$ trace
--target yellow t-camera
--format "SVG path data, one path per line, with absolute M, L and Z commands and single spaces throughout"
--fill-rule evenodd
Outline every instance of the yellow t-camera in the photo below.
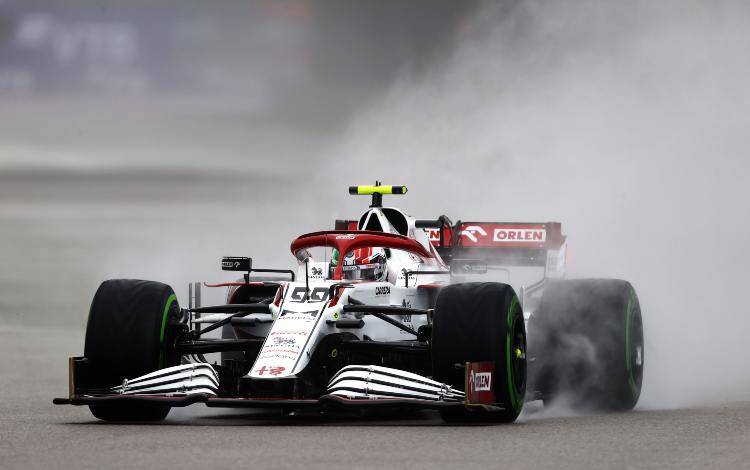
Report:
M 379 195 L 388 194 L 403 194 L 407 193 L 407 187 L 402 185 L 401 186 L 389 185 L 358 185 L 358 186 L 349 186 L 349 193 L 352 195 L 368 195 L 381 194 Z

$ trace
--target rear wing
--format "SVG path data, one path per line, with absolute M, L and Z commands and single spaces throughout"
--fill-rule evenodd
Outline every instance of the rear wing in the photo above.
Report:
M 459 222 L 452 226 L 443 224 L 439 227 L 426 228 L 430 241 L 436 248 L 446 262 L 452 265 L 464 259 L 479 259 L 489 267 L 537 267 L 544 268 L 544 277 L 561 277 L 564 273 L 566 253 L 566 236 L 562 234 L 560 222 Z
M 514 266 L 545 267 L 545 276 L 552 277 L 563 276 L 566 253 L 566 236 L 562 234 L 560 222 L 458 222 L 453 225 L 447 217 L 442 216 L 436 220 L 417 220 L 414 226 L 425 230 L 431 243 L 445 261 L 453 267 L 454 262 L 470 260 L 479 260 L 491 267 L 510 267 Z M 336 230 L 357 230 L 357 221 L 346 220 L 336 220 Z

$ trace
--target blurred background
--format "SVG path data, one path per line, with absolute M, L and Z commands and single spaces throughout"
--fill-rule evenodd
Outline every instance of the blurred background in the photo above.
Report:
M 750 108 L 750 4 L 737 0 L 544 1 L 540 0 L 463 1 L 235 0 L 0 0 L 0 331 L 5 345 L 3 375 L 36 389 L 37 405 L 66 390 L 65 357 L 79 354 L 90 301 L 101 280 L 120 276 L 169 282 L 186 306 L 188 281 L 228 279 L 218 268 L 221 255 L 251 255 L 256 266 L 287 268 L 293 264 L 288 245 L 299 234 L 333 227 L 334 218 L 358 217 L 368 201 L 347 196 L 347 185 L 381 182 L 409 185 L 408 195 L 386 201 L 422 219 L 445 214 L 455 220 L 558 220 L 569 237 L 571 276 L 620 277 L 634 282 L 644 311 L 646 360 L 642 407 L 674 407 L 706 402 L 750 399 L 750 375 L 746 352 L 750 321 L 746 298 L 750 214 L 747 191 Z M 25 377 L 20 362 L 48 372 L 44 379 Z M 221 302 L 223 292 L 205 293 L 204 302 Z
M 0 319 L 5 323 L 84 326 L 91 295 L 102 278 L 112 276 L 154 277 L 173 282 L 179 295 L 189 281 L 216 274 L 221 254 L 252 255 L 260 263 L 292 263 L 287 247 L 293 236 L 304 231 L 332 227 L 335 208 L 316 207 L 312 197 L 321 187 L 310 179 L 323 168 L 330 168 L 331 188 L 345 200 L 347 185 L 375 181 L 365 170 L 358 182 L 335 178 L 336 164 L 323 154 L 354 113 L 384 92 L 404 68 L 419 73 L 447 48 L 475 2 L 425 1 L 414 2 L 274 0 L 251 1 L 89 0 L 0 0 L 0 260 Z M 396 168 L 389 179 L 401 180 Z

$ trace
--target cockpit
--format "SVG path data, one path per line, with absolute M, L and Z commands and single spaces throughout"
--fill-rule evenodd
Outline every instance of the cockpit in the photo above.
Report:
M 305 269 L 312 280 L 379 281 L 387 281 L 395 284 L 399 278 L 399 272 L 404 266 L 417 268 L 422 264 L 432 259 L 433 255 L 419 243 L 402 235 L 368 231 L 332 231 L 314 233 L 301 236 L 292 243 L 292 250 L 304 275 Z

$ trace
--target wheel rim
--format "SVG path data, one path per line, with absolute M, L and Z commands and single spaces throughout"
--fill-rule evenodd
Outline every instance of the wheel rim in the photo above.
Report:
M 644 344 L 642 320 L 639 307 L 636 304 L 628 313 L 627 344 L 627 357 L 626 355 L 628 374 L 628 378 L 633 398 L 637 399 L 640 393 L 642 382 L 644 359 Z
M 523 320 L 516 316 L 513 321 L 511 335 L 511 362 L 510 360 L 511 368 L 512 384 L 518 400 L 522 403 L 526 380 L 526 341 L 525 330 Z

